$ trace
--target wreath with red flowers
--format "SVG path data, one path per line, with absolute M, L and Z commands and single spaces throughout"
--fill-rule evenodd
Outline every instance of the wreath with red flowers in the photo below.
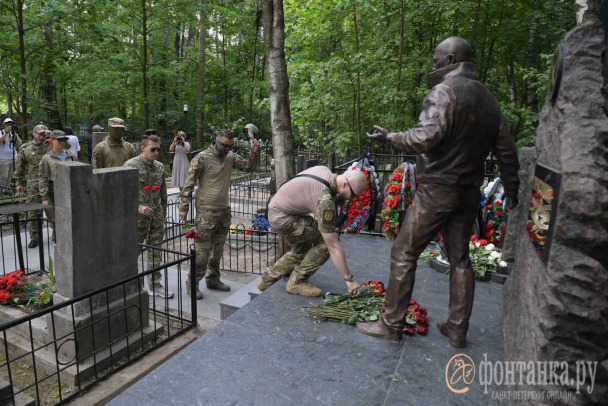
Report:
M 412 203 L 414 196 L 414 191 L 419 182 L 415 179 L 414 166 L 403 163 L 391 174 L 390 181 L 386 185 L 384 191 L 384 201 L 381 216 L 383 222 L 382 233 L 389 240 L 395 239 L 399 232 L 400 228 L 400 211 L 405 212 Z
M 377 177 L 373 166 L 362 167 L 361 169 L 357 169 L 357 163 L 355 163 L 347 170 L 361 170 L 365 175 L 367 180 L 368 186 L 365 192 L 353 200 L 345 202 L 339 209 L 340 213 L 346 212 L 346 218 L 341 227 L 342 231 L 348 233 L 355 233 L 363 228 L 363 227 L 372 216 L 373 211 L 376 206 L 377 196 L 379 191 L 377 185 L 378 184 Z

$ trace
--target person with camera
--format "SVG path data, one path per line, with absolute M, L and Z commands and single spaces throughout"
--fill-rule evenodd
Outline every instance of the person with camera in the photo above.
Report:
M 6 118 L 3 123 L 4 128 L 0 133 L 0 187 L 9 188 L 15 167 L 16 151 L 16 147 L 19 147 L 23 143 L 16 131 L 13 131 L 13 120 L 10 118 Z
M 186 134 L 183 130 L 176 133 L 176 134 L 169 148 L 170 151 L 175 153 L 172 166 L 172 176 L 171 187 L 179 187 L 180 192 L 182 191 L 188 172 L 189 163 L 187 153 L 191 150 L 191 146 L 186 140 Z
M 20 147 L 17 158 L 16 167 L 14 174 L 16 191 L 22 194 L 25 183 L 26 203 L 43 203 L 39 192 L 39 184 L 38 175 L 40 162 L 43 157 L 49 150 L 48 144 L 45 142 L 46 138 L 51 133 L 44 124 L 39 124 L 34 127 L 32 134 L 32 141 L 27 142 Z M 30 242 L 27 248 L 34 248 L 38 246 L 39 242 L 38 226 L 36 221 L 37 215 L 37 211 L 27 211 L 27 217 L 28 221 L 27 228 L 30 234 Z

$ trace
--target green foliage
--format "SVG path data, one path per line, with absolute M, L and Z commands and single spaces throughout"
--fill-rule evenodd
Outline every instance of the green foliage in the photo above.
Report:
M 432 67 L 432 51 L 441 40 L 454 34 L 469 39 L 474 49 L 473 60 L 484 83 L 496 94 L 519 146 L 534 144 L 538 112 L 545 98 L 549 58 L 565 33 L 575 25 L 574 3 L 568 0 L 507 2 L 495 0 L 464 2 L 460 0 L 285 0 L 285 45 L 289 79 L 292 126 L 296 146 L 341 151 L 347 146 L 353 151 L 368 146 L 365 136 L 375 123 L 396 131 L 415 126 L 427 88 L 426 76 Z M 184 103 L 189 105 L 186 131 L 193 139 L 197 113 L 202 112 L 206 141 L 218 128 L 227 127 L 239 134 L 243 124 L 253 121 L 260 129 L 261 138 L 269 139 L 270 129 L 267 66 L 264 55 L 260 1 L 207 0 L 203 11 L 200 2 L 181 0 L 146 2 L 148 99 L 143 101 L 143 10 L 141 1 L 92 0 L 84 2 L 48 0 L 23 7 L 28 124 L 44 121 L 54 127 L 102 124 L 105 129 L 108 117 L 119 116 L 127 120 L 129 137 L 137 137 L 144 129 L 144 103 L 149 103 L 150 126 L 168 135 L 171 129 L 185 129 Z M 0 103 L 4 102 L 15 116 L 20 114 L 22 89 L 15 3 L 4 2 L 0 10 L 0 22 L 5 28 L 0 49 Z M 206 31 L 204 94 L 198 95 L 199 23 L 204 22 Z

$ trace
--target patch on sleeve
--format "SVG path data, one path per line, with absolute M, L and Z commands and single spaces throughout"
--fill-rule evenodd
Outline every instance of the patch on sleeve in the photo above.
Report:
M 323 210 L 322 215 L 324 224 L 333 225 L 334 223 L 334 212 L 333 210 L 325 209 L 327 210 Z

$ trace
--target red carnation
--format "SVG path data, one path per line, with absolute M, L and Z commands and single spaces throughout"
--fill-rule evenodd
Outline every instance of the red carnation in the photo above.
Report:
M 427 327 L 425 326 L 419 325 L 417 328 L 417 330 L 418 334 L 422 335 L 426 335 L 427 333 Z
M 409 180 L 406 185 L 409 190 L 411 187 L 411 183 Z
M 414 305 L 418 303 L 413 299 L 410 299 L 409 305 L 411 305 L 409 306 Z
M 409 335 L 413 335 L 415 333 L 414 328 L 410 326 L 406 326 L 404 332 L 405 334 Z
M 390 195 L 396 195 L 399 191 L 397 185 L 391 185 L 388 191 Z
M 494 202 L 495 206 L 499 207 L 497 206 L 501 206 L 501 202 L 498 200 L 497 200 Z
M 157 185 L 154 185 L 153 187 L 153 191 L 158 192 L 156 191 L 160 191 L 161 187 Z
M 383 305 L 381 307 L 382 312 L 385 312 L 386 311 L 386 307 L 387 306 Z
M 495 214 L 496 216 L 500 216 L 502 213 L 500 211 L 496 211 Z
M 147 185 L 143 187 L 143 192 L 146 193 L 150 190 L 150 186 L 148 185 Z
M 403 180 L 403 174 L 399 172 L 393 173 L 392 180 L 399 182 L 402 180 Z
M 486 206 L 488 210 L 490 210 L 494 207 L 490 204 Z

